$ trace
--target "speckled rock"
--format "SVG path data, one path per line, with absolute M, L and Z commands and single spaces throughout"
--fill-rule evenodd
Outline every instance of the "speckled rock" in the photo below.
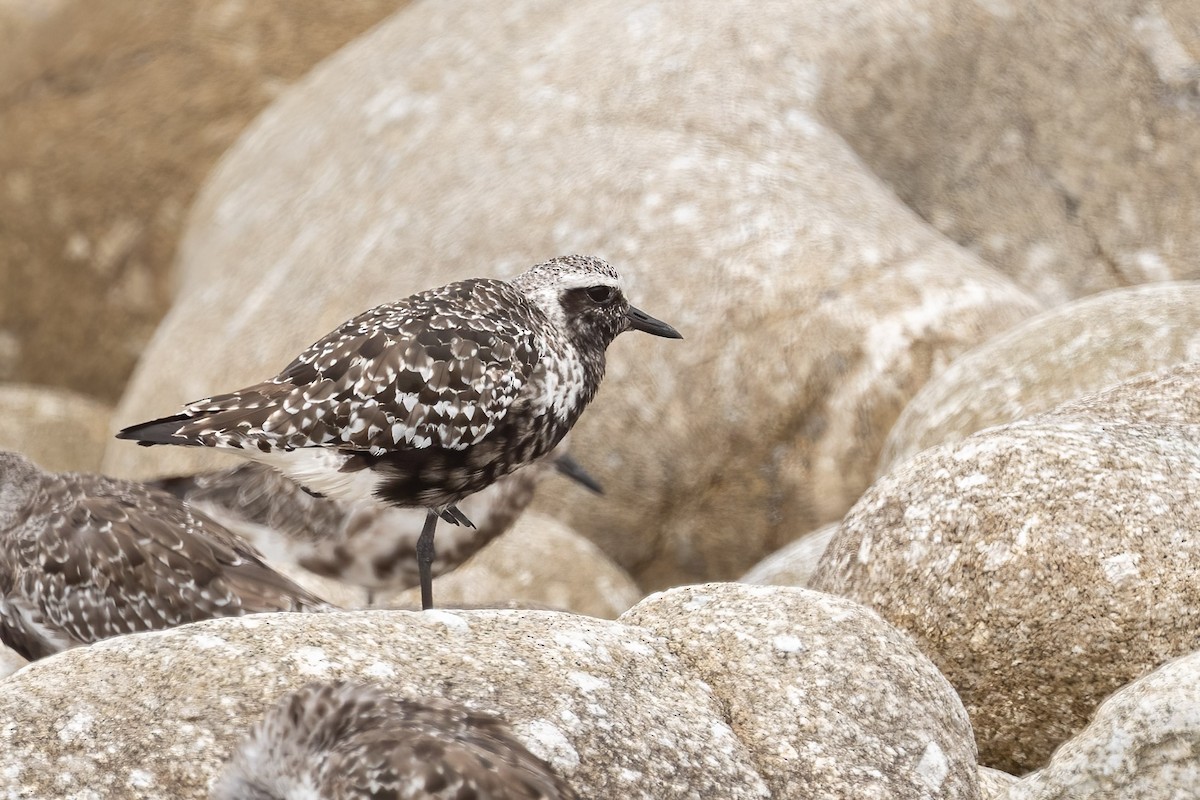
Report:
M 1156 281 L 1200 278 L 1200 145 L 1196 76 L 1199 63 L 1195 3 L 1182 0 L 1154 3 L 1131 0 L 1044 3 L 1039 0 L 950 0 L 936 3 L 879 3 L 880 11 L 920 20 L 922 32 L 865 31 L 855 58 L 830 64 L 820 103 L 824 119 L 842 134 L 873 170 L 893 186 L 900 198 L 952 239 L 977 252 L 1052 305 L 1104 289 Z
M 49 387 L 0 383 L 0 449 L 21 452 L 47 469 L 58 471 L 97 471 L 110 435 L 108 427 L 113 408 L 94 400 L 71 392 Z
M 882 441 L 904 404 L 937 368 L 1038 309 L 1030 297 L 969 253 L 947 242 L 910 213 L 819 120 L 814 104 L 826 60 L 842 58 L 868 31 L 918 32 L 920 20 L 842 3 L 726 2 L 568 4 L 557 0 L 520 0 L 498 15 L 486 1 L 415 4 L 346 47 L 277 101 L 228 153 L 198 199 L 179 256 L 184 290 L 141 361 L 116 417 L 123 425 L 171 412 L 178 404 L 274 374 L 305 346 L 356 312 L 430 286 L 474 275 L 510 277 L 532 263 L 560 253 L 596 252 L 622 269 L 634 302 L 680 328 L 686 341 L 666 344 L 622 337 L 610 349 L 607 381 L 577 430 L 575 447 L 608 490 L 604 498 L 564 499 L 564 487 L 546 485 L 536 504 L 595 541 L 648 589 L 711 578 L 734 578 L 802 531 L 839 518 L 870 481 Z M 147 454 L 123 441 L 110 448 L 105 469 L 118 475 L 143 476 L 200 469 L 205 453 L 162 447 Z M 331 268 L 338 270 L 337 292 L 328 290 Z
M 821 556 L 837 530 L 837 523 L 831 523 L 807 534 L 765 558 L 740 578 L 739 582 L 757 585 L 771 585 L 805 587 L 818 566 Z
M 0 795 L 67 798 L 109 797 L 203 799 L 222 762 L 247 729 L 281 693 L 316 679 L 374 680 L 407 697 L 442 697 L 503 714 L 520 741 L 562 775 L 583 798 L 768 798 L 748 752 L 723 719 L 722 708 L 707 685 L 688 671 L 659 638 L 637 627 L 553 612 L 372 612 L 320 615 L 301 621 L 270 615 L 211 621 L 160 633 L 118 638 L 41 661 L 0 682 Z
M 930 446 L 959 440 L 980 429 L 1030 416 L 1081 395 L 1097 391 L 1136 374 L 1200 358 L 1200 283 L 1172 283 L 1112 291 L 1066 305 L 1029 319 L 962 356 L 922 388 L 905 408 L 889 435 L 880 458 L 879 474 L 885 473 L 898 462 Z
M 1017 777 L 999 770 L 981 766 L 978 770 L 979 786 L 982 800 L 1004 800 L 1010 787 L 1018 781 Z
M 1045 768 L 1013 785 L 1004 800 L 1178 800 L 1196 797 L 1200 778 L 1200 652 L 1170 662 L 1113 694 L 1098 707 L 1094 719 L 1084 730 L 1061 746 Z
M 976 754 L 967 714 L 951 686 L 910 639 L 855 602 L 801 589 L 712 584 L 673 589 L 647 598 L 620 618 L 622 622 L 641 626 L 666 638 L 671 650 L 706 681 L 727 709 L 735 734 L 745 743 L 776 800 L 819 797 L 892 798 L 978 798 Z
M 1200 366 L 1190 365 L 1134 380 L 1026 420 L 980 432 L 959 443 L 925 450 L 879 480 L 847 515 L 820 564 L 813 586 L 860 600 L 909 633 L 954 684 L 971 715 L 983 764 L 1019 773 L 1043 764 L 1056 746 L 1083 727 L 1098 703 L 1111 692 L 1169 659 L 1200 648 L 1200 586 L 1194 578 L 1200 548 Z
M 595 545 L 562 523 L 538 513 L 526 513 L 507 531 L 462 565 L 434 580 L 434 596 L 438 605 L 485 606 L 512 602 L 523 603 L 604 618 L 615 618 L 639 600 L 642 594 L 630 577 Z M 420 607 L 419 589 L 411 589 L 398 595 L 380 597 L 376 605 Z
M 405 0 L 354 0 L 332 4 L 299 4 L 286 2 L 146 3 L 135 0 L 106 0 L 102 3 L 56 0 L 0 1 L 0 46 L 0 87 L 0 287 L 0 377 L 68 388 L 115 401 L 139 353 L 168 305 L 172 289 L 171 263 L 187 207 L 212 164 L 260 109 L 316 62 L 403 4 Z

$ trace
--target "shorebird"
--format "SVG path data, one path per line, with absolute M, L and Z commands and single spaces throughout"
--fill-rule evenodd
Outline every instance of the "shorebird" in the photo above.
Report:
M 144 445 L 170 444 L 224 448 L 274 467 L 312 492 L 345 500 L 428 509 L 416 548 L 423 609 L 432 607 L 432 566 L 437 520 L 472 526 L 457 504 L 464 498 L 548 454 L 575 423 L 596 393 L 604 373 L 606 348 L 621 333 L 633 329 L 668 338 L 682 338 L 675 329 L 627 303 L 618 272 L 600 258 L 573 255 L 538 264 L 509 281 L 481 278 L 456 282 L 377 307 L 349 320 L 307 349 L 273 379 L 188 404 L 179 414 L 131 426 L 117 435 Z
M 204 619 L 271 611 L 325 611 L 334 608 L 268 567 L 251 546 L 175 497 L 140 484 L 87 473 L 49 473 L 17 453 L 0 451 L 0 640 L 30 661 L 116 635 L 164 629 Z
M 376 685 L 337 681 L 314 683 L 281 696 L 235 751 L 213 789 L 212 800 L 349 800 L 387 797 L 393 800 L 577 800 L 577 794 L 542 761 L 527 750 L 498 718 L 441 700 L 417 701 L 394 697 Z
M 365 588 L 370 606 L 377 591 L 397 592 L 419 584 L 414 549 L 425 516 L 419 510 L 372 504 L 352 504 L 329 498 L 315 497 L 274 469 L 255 462 L 245 462 L 223 470 L 162 479 L 148 483 L 176 495 L 253 544 L 272 564 L 294 564 L 320 575 Z M 458 566 L 511 527 L 532 500 L 537 483 L 555 471 L 600 494 L 601 488 L 565 450 L 568 437 L 545 458 L 504 477 L 460 502 L 460 510 L 477 525 L 476 529 L 455 528 L 448 542 L 445 531 L 441 532 L 431 574 L 435 577 Z

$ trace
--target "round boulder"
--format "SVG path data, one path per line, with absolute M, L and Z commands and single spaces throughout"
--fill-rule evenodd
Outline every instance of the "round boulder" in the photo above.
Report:
M 230 751 L 280 695 L 314 680 L 372 681 L 404 698 L 443 698 L 502 715 L 525 747 L 550 764 L 582 797 L 662 799 L 704 797 L 763 800 L 770 796 L 746 749 L 722 717 L 722 709 L 707 684 L 689 672 L 659 637 L 637 627 L 568 614 L 511 611 L 435 612 L 366 611 L 316 615 L 260 615 L 195 624 L 165 632 L 112 639 L 35 663 L 0 683 L 0 795 L 42 797 L 136 796 L 194 800 L 205 798 Z
M 923 451 L 877 481 L 846 516 L 820 564 L 812 586 L 859 600 L 911 635 L 956 687 L 971 716 L 983 764 L 1018 773 L 1043 765 L 1055 747 L 1082 728 L 1099 702 L 1114 690 L 1168 660 L 1200 648 L 1200 586 L 1194 578 L 1200 544 L 1200 368 L 1189 366 L 1133 381 L 1033 418 L 980 432 L 958 443 Z
M 904 409 L 889 434 L 879 461 L 879 475 L 922 449 L 943 443 L 957 441 L 977 431 L 1047 410 L 1073 398 L 1099 390 L 1140 373 L 1200 359 L 1200 283 L 1168 283 L 1110 291 L 1039 314 L 968 352 L 923 386 Z
M 622 622 L 641 626 L 663 637 L 672 651 L 705 680 L 729 714 L 732 728 L 751 754 L 776 799 L 821 797 L 924 798 L 979 798 L 975 748 L 967 715 L 952 687 L 909 638 L 857 603 L 807 590 L 714 584 L 678 588 L 647 598 L 621 617 Z

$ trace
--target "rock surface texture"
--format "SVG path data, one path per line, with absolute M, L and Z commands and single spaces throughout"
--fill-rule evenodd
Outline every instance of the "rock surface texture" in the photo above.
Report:
M 582 798 L 807 798 L 825 788 L 839 796 L 882 798 L 978 798 L 971 733 L 963 709 L 946 682 L 904 636 L 852 602 L 800 590 L 709 584 L 656 595 L 615 623 L 552 612 L 347 612 L 330 615 L 268 615 L 222 620 L 109 641 L 39 662 L 0 683 L 0 794 L 43 797 L 118 796 L 187 799 L 204 797 L 233 746 L 281 693 L 315 680 L 373 681 L 405 698 L 440 698 L 504 716 L 521 743 L 563 777 Z M 729 648 L 728 662 L 709 651 L 715 644 Z
M 805 535 L 766 557 L 740 578 L 740 582 L 749 584 L 806 587 L 816 570 L 824 551 L 835 534 L 838 526 L 835 522 L 820 528 Z
M 716 697 L 728 711 L 734 733 L 746 744 L 775 799 L 825 797 L 912 798 L 978 797 L 976 756 L 967 715 L 949 683 L 908 638 L 856 603 L 806 590 L 715 584 L 679 588 L 651 596 L 620 618 L 623 622 L 639 625 L 664 637 L 670 649 L 711 686 Z
M 578 427 L 575 445 L 609 492 L 604 498 L 562 502 L 563 488 L 547 486 L 538 503 L 599 544 L 647 588 L 739 575 L 794 534 L 840 517 L 869 482 L 883 438 L 908 397 L 954 357 L 1039 309 L 1015 284 L 922 224 L 816 116 L 824 63 L 847 57 L 870 35 L 919 36 L 918 20 L 829 2 L 814 10 L 789 3 L 657 4 L 636 0 L 597 5 L 531 0 L 507 6 L 503 16 L 476 2 L 414 4 L 336 54 L 276 102 L 226 155 L 198 199 L 180 250 L 181 296 L 150 344 L 117 413 L 118 425 L 173 412 L 178 404 L 273 375 L 304 347 L 364 308 L 456 279 L 480 275 L 508 277 L 549 255 L 594 252 L 618 266 L 642 307 L 676 325 L 687 339 L 677 348 L 645 348 L 620 339 L 610 350 L 607 382 Z M 143 476 L 199 469 L 206 453 L 143 453 L 122 445 L 110 448 L 105 466 L 116 474 Z M 329 291 L 330 269 L 338 272 L 338 292 Z
M 1012 786 L 1004 800 L 1161 800 L 1194 797 L 1200 784 L 1200 762 L 1195 755 L 1200 749 L 1200 652 L 1170 662 L 1122 689 L 1102 703 L 1089 725 L 1057 750 L 1047 766 Z
M 1194 577 L 1200 544 L 1200 365 L 1188 365 L 1134 380 L 1023 421 L 983 431 L 956 444 L 925 450 L 876 482 L 845 518 L 819 566 L 812 586 L 861 601 L 910 634 L 953 683 L 970 712 L 983 764 L 1019 773 L 1042 765 L 1056 746 L 1082 728 L 1102 698 L 1169 659 L 1200 648 L 1200 589 Z
M 886 473 L 899 462 L 928 447 L 961 439 L 981 429 L 1023 418 L 1145 372 L 1200 359 L 1200 283 L 1169 283 L 1113 291 L 1058 307 L 1029 319 L 962 356 L 923 387 L 907 405 L 888 436 L 880 458 L 878 474 Z
M 110 437 L 109 426 L 112 408 L 82 395 L 42 386 L 0 383 L 0 449 L 19 452 L 49 469 L 56 471 L 97 471 Z
M 110 402 L 116 399 L 138 356 L 169 303 L 173 287 L 171 263 L 187 209 L 212 164 L 259 111 L 315 63 L 405 3 L 401 0 L 353 0 L 332 5 L 279 2 L 161 3 L 115 0 L 98 3 L 75 0 L 2 0 L 0 10 L 0 287 L 0 380 L 17 379 L 85 392 Z
M 819 101 L 824 118 L 897 193 L 901 200 L 950 238 L 984 257 L 1050 304 L 1111 288 L 1157 281 L 1200 278 L 1200 228 L 1190 222 L 1200 210 L 1200 134 L 1195 78 L 1200 59 L 1196 4 L 1183 0 L 1149 4 L 1133 0 L 1044 4 L 1036 0 L 949 3 L 880 4 L 879 11 L 923 21 L 923 37 L 893 29 L 900 41 L 864 36 L 859 59 L 831 63 Z

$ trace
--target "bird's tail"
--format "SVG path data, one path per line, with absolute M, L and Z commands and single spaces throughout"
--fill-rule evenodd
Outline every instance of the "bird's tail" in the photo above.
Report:
M 265 383 L 250 387 L 239 392 L 209 398 L 187 405 L 183 413 L 157 419 L 127 427 L 116 434 L 116 438 L 133 440 L 144 446 L 163 444 L 190 446 L 221 446 L 244 447 L 248 435 L 255 431 L 261 432 L 261 426 L 276 409 L 278 403 L 293 387 L 286 384 Z
M 177 414 L 123 428 L 116 434 L 116 438 L 136 441 L 143 446 L 150 446 L 158 444 L 169 444 L 191 446 L 199 446 L 203 444 L 197 439 L 189 436 L 182 430 L 195 418 L 186 414 Z

